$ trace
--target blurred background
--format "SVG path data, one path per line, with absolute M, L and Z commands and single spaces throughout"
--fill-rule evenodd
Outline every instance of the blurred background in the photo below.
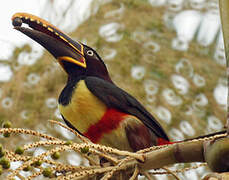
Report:
M 11 121 L 14 127 L 27 128 L 50 134 L 63 139 L 75 140 L 75 136 L 69 132 L 58 126 L 54 126 L 46 121 L 50 119 L 62 121 L 57 106 L 58 97 L 66 81 L 66 75 L 52 56 L 45 51 L 42 47 L 24 35 L 14 30 L 11 24 L 11 16 L 17 12 L 25 12 L 34 14 L 47 20 L 68 34 L 74 39 L 82 42 L 94 48 L 100 55 L 107 66 L 113 81 L 119 86 L 137 98 L 160 122 L 172 140 L 176 141 L 222 130 L 226 121 L 227 105 L 227 92 L 226 59 L 224 53 L 224 47 L 218 5 L 218 0 L 76 0 L 43 0 L 37 1 L 23 0 L 17 1 L 9 0 L 0 7 L 1 18 L 0 43 L 0 124 L 7 120 Z M 10 148 L 15 146 L 15 141 L 19 145 L 32 141 L 31 137 L 20 135 L 9 141 L 0 135 L 0 142 Z M 180 179 L 199 179 L 208 171 L 205 167 L 179 174 Z M 78 155 L 69 153 L 66 157 L 69 163 L 78 165 L 82 162 Z M 46 149 L 36 148 L 34 153 L 42 152 Z M 156 176 L 156 179 L 170 179 L 166 176 Z M 181 168 L 186 166 L 180 165 L 173 168 Z

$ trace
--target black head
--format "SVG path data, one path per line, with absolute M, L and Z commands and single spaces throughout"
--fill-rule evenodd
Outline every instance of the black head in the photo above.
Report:
M 104 63 L 96 51 L 89 47 L 79 42 L 73 40 L 60 30 L 51 24 L 44 20 L 40 18 L 30 14 L 24 13 L 16 13 L 12 18 L 12 23 L 17 31 L 18 30 L 31 38 L 40 44 L 45 48 L 57 59 L 59 63 L 65 71 L 68 74 L 69 78 L 77 78 L 80 76 L 93 76 L 101 78 L 112 82 L 110 78 L 106 67 Z M 21 27 L 22 23 L 28 24 L 30 28 Z
M 70 76 L 74 78 L 82 75 L 85 76 L 93 76 L 101 78 L 106 80 L 111 81 L 106 66 L 101 58 L 96 51 L 92 48 L 84 44 L 82 44 L 83 48 L 83 57 L 85 58 L 86 66 L 86 67 L 79 66 L 73 63 L 68 61 L 62 60 L 61 64 L 64 69 L 68 74 Z

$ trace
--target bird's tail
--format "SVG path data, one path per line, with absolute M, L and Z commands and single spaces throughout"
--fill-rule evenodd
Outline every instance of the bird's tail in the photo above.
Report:
M 177 141 L 173 142 L 165 140 L 161 138 L 158 138 L 158 144 L 157 144 L 158 146 L 163 145 L 172 144 L 184 142 L 195 140 L 206 138 L 214 137 L 214 136 L 226 134 L 227 131 L 225 130 L 224 130 L 217 132 L 208 134 L 206 135 L 199 136 L 192 138 L 186 139 L 181 141 Z
M 227 131 L 226 130 L 222 130 L 222 131 L 212 133 L 205 135 L 200 136 L 193 138 L 183 140 L 183 142 L 188 141 L 201 139 L 206 138 L 212 137 L 218 135 L 222 135 L 226 133 Z

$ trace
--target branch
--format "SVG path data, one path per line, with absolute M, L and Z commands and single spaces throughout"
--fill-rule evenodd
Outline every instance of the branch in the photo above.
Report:
M 10 163 L 8 162 L 22 161 L 22 164 L 17 168 L 11 171 L 7 178 L 9 179 L 20 176 L 21 170 L 30 169 L 33 174 L 28 178 L 32 179 L 43 174 L 46 177 L 55 177 L 58 179 L 66 179 L 70 180 L 76 178 L 83 179 L 87 177 L 98 177 L 105 180 L 122 176 L 126 179 L 135 179 L 138 174 L 141 174 L 148 178 L 153 174 L 172 174 L 175 178 L 177 173 L 183 172 L 192 168 L 186 168 L 173 171 L 164 166 L 171 165 L 177 163 L 205 162 L 209 163 L 209 167 L 214 171 L 223 172 L 229 170 L 229 140 L 226 133 L 211 136 L 168 145 L 160 146 L 156 146 L 133 153 L 132 152 L 122 151 L 108 147 L 92 143 L 86 139 L 81 139 L 84 143 L 66 142 L 57 138 L 33 131 L 16 128 L 0 128 L 0 134 L 12 134 L 12 136 L 6 136 L 6 138 L 13 138 L 13 134 L 26 134 L 44 138 L 44 140 L 26 144 L 14 152 L 11 150 L 5 149 L 0 145 L 0 164 L 5 170 L 9 172 Z M 76 166 L 55 161 L 57 157 L 52 160 L 48 160 L 47 157 L 55 157 L 54 154 L 61 154 L 70 150 L 81 153 L 83 158 L 87 159 L 90 163 L 90 167 L 82 165 Z M 27 151 L 41 146 L 50 146 L 46 151 L 35 157 Z M 108 162 L 105 166 L 96 161 L 95 156 L 106 159 Z M 153 169 L 157 169 L 159 168 L 165 169 L 162 171 L 156 171 L 149 173 L 146 171 Z M 44 169 L 41 165 L 43 162 L 50 166 Z M 39 172 L 35 172 L 33 168 L 39 168 Z M 63 127 L 65 127 L 65 125 L 57 123 Z
M 205 156 L 206 162 L 207 162 L 210 169 L 214 172 L 228 172 L 229 170 L 229 138 L 223 138 L 214 141 L 206 142 L 205 145 Z
M 178 144 L 169 145 L 168 147 L 149 152 L 145 154 L 145 162 L 142 164 L 140 164 L 140 169 L 144 171 L 147 170 L 161 168 L 165 166 L 166 166 L 177 163 L 181 163 L 200 162 L 204 162 L 203 149 L 203 141 L 199 140 L 201 141 L 196 141 L 177 143 Z

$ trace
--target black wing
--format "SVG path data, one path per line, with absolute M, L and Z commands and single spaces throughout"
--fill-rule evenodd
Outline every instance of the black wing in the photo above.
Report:
M 136 116 L 138 118 L 150 129 L 159 137 L 163 138 L 169 141 L 169 139 L 165 132 L 161 126 L 157 121 L 140 103 L 133 97 L 123 90 L 111 83 L 102 79 L 95 77 L 91 77 L 91 76 L 85 78 L 85 82 L 88 89 L 97 97 L 102 101 L 109 107 L 118 109 L 123 112 Z

